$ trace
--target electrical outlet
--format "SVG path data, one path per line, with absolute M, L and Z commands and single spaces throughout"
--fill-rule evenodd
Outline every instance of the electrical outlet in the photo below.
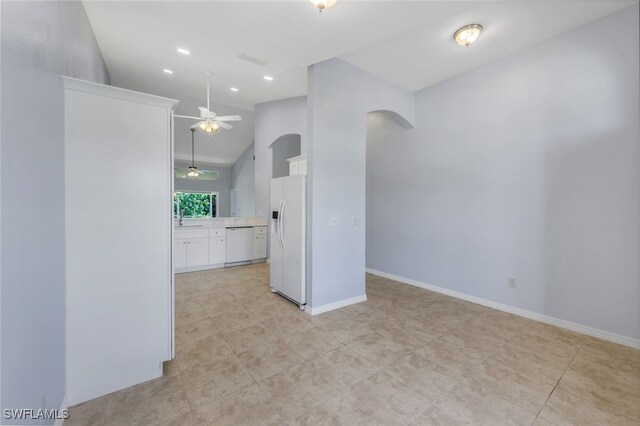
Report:
M 508 286 L 511 288 L 517 288 L 517 282 L 515 278 L 509 278 L 508 281 Z
M 354 216 L 352 219 L 352 225 L 354 226 L 358 226 L 360 222 L 359 217 Z
M 341 225 L 341 221 L 340 217 L 335 216 L 331 216 L 333 217 L 330 217 L 329 222 L 330 226 L 337 226 Z

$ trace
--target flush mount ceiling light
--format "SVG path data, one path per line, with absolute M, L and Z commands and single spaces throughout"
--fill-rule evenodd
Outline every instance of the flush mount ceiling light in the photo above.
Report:
M 310 1 L 319 11 L 321 14 L 324 9 L 332 7 L 337 1 L 338 0 L 310 0 Z
M 457 44 L 464 47 L 467 47 L 478 39 L 480 35 L 483 30 L 483 26 L 479 24 L 471 24 L 463 27 L 459 29 L 455 32 L 453 37 Z
M 169 69 L 165 69 L 167 68 L 163 69 L 163 72 L 167 74 L 173 74 L 173 71 Z
M 264 80 L 271 81 L 275 80 L 274 79 L 273 77 L 268 75 L 265 75 L 263 76 Z
M 188 49 L 182 48 L 177 48 L 177 52 L 182 54 L 185 55 L 190 55 L 191 53 Z

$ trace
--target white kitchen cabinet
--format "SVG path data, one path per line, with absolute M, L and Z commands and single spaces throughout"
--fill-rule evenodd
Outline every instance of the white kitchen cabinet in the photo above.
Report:
M 254 260 L 265 259 L 267 256 L 267 226 L 254 227 L 254 235 L 253 258 Z
M 220 264 L 224 264 L 226 260 L 226 242 L 224 236 L 215 236 L 209 238 L 209 264 L 214 265 Z
M 186 252 L 186 266 L 190 267 L 207 265 L 209 262 L 209 243 L 208 238 L 192 238 L 186 240 L 187 249 Z
M 289 163 L 289 176 L 302 175 L 307 175 L 307 159 L 306 155 L 302 155 L 287 159 Z
M 173 243 L 173 263 L 175 268 L 181 268 L 186 267 L 187 263 L 187 250 L 186 239 L 176 239 Z

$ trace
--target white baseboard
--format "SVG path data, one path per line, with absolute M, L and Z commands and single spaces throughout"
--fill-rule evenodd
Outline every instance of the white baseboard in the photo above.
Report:
M 633 348 L 640 349 L 640 339 L 636 339 L 603 330 L 565 320 L 539 313 L 496 302 L 437 286 L 425 283 L 415 280 L 376 270 L 370 268 L 366 268 L 366 272 L 375 275 L 446 295 L 463 300 L 478 304 L 523 317 L 559 327 Z
M 320 314 L 337 309 L 354 304 L 366 301 L 367 299 L 366 293 L 363 295 L 354 297 L 323 305 L 316 307 L 308 307 L 304 310 L 310 315 L 316 315 Z
M 63 410 L 68 408 L 68 405 L 66 397 L 64 397 L 61 403 L 60 408 L 60 412 Z M 55 423 L 54 421 L 54 426 L 62 426 L 64 423 L 64 419 L 56 419 Z

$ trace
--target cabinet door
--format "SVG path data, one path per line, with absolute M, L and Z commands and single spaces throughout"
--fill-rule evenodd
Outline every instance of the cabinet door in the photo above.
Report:
M 186 266 L 186 239 L 177 239 L 173 241 L 173 262 L 174 268 L 182 268 Z
M 261 259 L 266 258 L 267 254 L 266 239 L 266 235 L 255 235 L 254 240 L 253 259 Z
M 226 243 L 224 237 L 213 237 L 209 239 L 209 264 L 221 264 L 225 263 L 226 259 Z
M 197 238 L 193 239 L 187 239 L 187 266 L 198 266 L 207 265 L 209 262 L 209 243 L 208 238 Z

